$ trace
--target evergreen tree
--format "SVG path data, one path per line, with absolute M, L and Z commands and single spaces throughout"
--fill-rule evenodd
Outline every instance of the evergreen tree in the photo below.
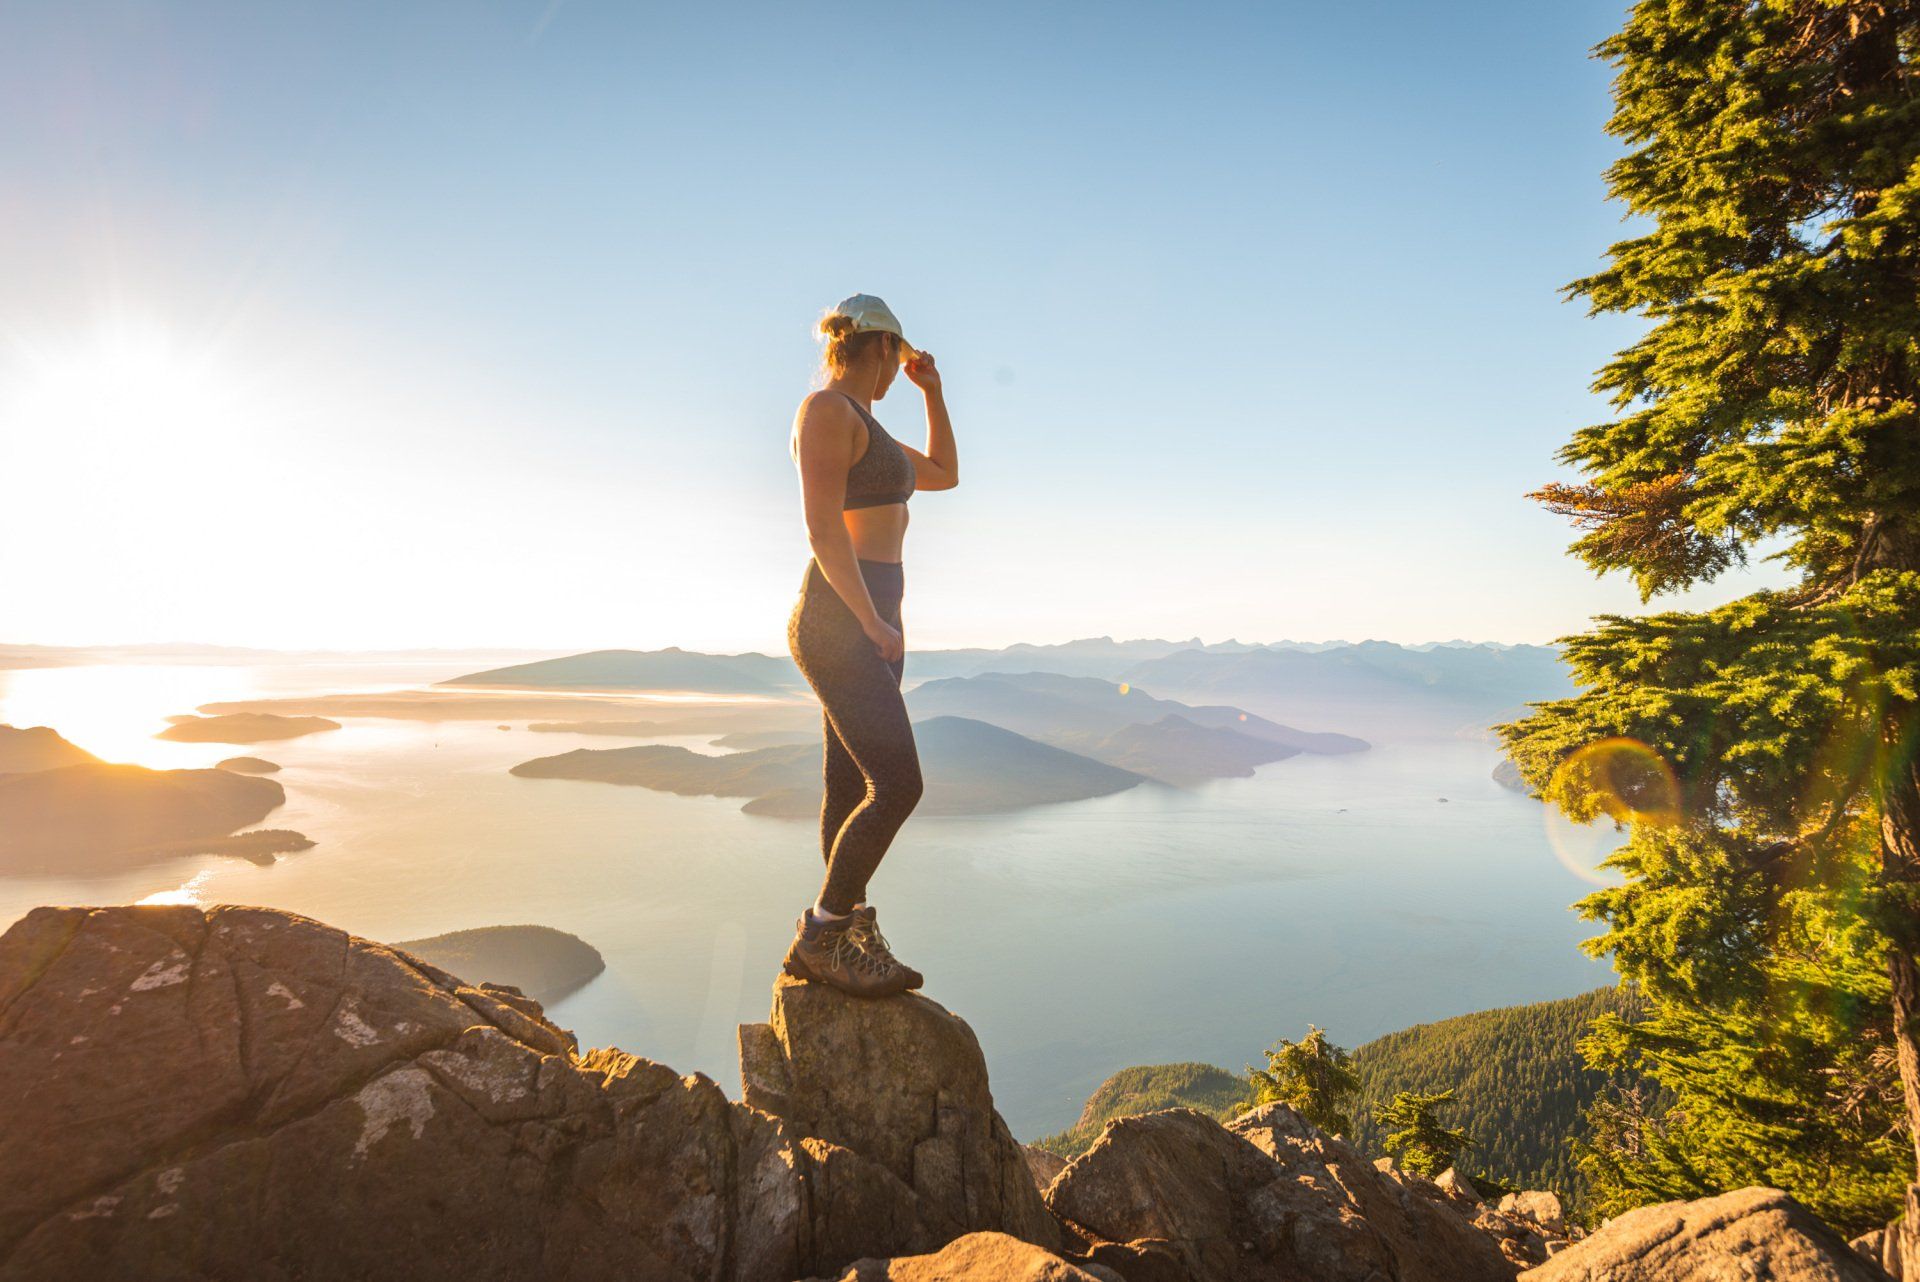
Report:
M 1376 1115 L 1380 1126 L 1398 1128 L 1388 1133 L 1383 1141 L 1386 1151 L 1412 1172 L 1430 1177 L 1436 1176 L 1455 1164 L 1458 1155 L 1473 1144 L 1464 1131 L 1446 1128 L 1435 1116 L 1435 1109 L 1454 1101 L 1453 1089 L 1434 1093 L 1398 1092 Z
M 1632 832 L 1610 863 L 1626 880 L 1580 905 L 1607 930 L 1594 944 L 1651 1002 L 1646 1019 L 1602 1018 L 1585 1045 L 1596 1065 L 1639 1067 L 1675 1097 L 1664 1111 L 1617 1098 L 1597 1114 L 1586 1165 L 1617 1205 L 1758 1178 L 1787 1187 L 1844 1227 L 1886 1218 L 1920 1138 L 1920 771 L 1920 67 L 1920 0 L 1643 0 L 1598 51 L 1616 66 L 1611 129 L 1630 149 L 1608 172 L 1609 189 L 1641 221 L 1600 271 L 1568 287 L 1596 310 L 1644 317 L 1647 329 L 1598 374 L 1616 417 L 1576 433 L 1561 455 L 1584 476 L 1536 495 L 1583 530 L 1573 550 L 1597 571 L 1627 570 L 1647 598 L 1709 579 L 1761 549 L 1787 564 L 1797 582 L 1705 612 L 1602 618 L 1566 650 L 1581 691 L 1501 730 L 1529 785 L 1577 820 L 1609 816 Z
M 1290 1106 L 1318 1129 L 1330 1135 L 1352 1135 L 1353 1126 L 1344 1103 L 1360 1089 L 1360 1080 L 1352 1070 L 1349 1052 L 1331 1042 L 1319 1027 L 1310 1025 L 1308 1034 L 1298 1042 L 1281 1039 L 1267 1053 L 1267 1069 L 1247 1068 L 1254 1106 L 1275 1101 Z

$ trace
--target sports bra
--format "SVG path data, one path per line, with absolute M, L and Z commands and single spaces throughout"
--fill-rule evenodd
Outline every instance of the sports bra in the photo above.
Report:
M 848 471 L 843 511 L 907 502 L 916 487 L 913 463 L 902 447 L 882 427 L 866 408 L 849 395 L 848 398 L 868 424 L 869 438 L 867 449 Z

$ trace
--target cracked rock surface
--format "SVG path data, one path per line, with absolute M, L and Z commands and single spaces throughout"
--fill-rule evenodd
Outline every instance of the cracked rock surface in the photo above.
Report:
M 984 1231 L 963 1236 L 936 1253 L 891 1259 L 871 1259 L 859 1261 L 835 1278 L 809 1280 L 813 1282 L 1125 1282 L 1103 1266 L 1079 1267 L 1047 1251 L 1004 1234 Z
M 40 908 L 0 936 L 0 1278 L 594 1278 L 772 1282 L 833 1270 L 870 1252 L 857 1230 L 896 1193 L 870 1164 L 823 1141 L 798 1140 L 777 1120 L 730 1102 L 712 1081 L 610 1049 L 577 1056 L 574 1040 L 513 989 L 469 985 L 406 954 L 289 913 L 244 907 Z
M 864 1000 L 783 976 L 775 986 L 770 1022 L 739 1029 L 745 1104 L 782 1118 L 795 1133 L 818 1137 L 866 1160 L 900 1190 L 890 1230 L 870 1235 L 875 1256 L 930 1251 L 966 1233 L 989 1229 L 1052 1250 L 1060 1244 L 1058 1229 L 1040 1197 L 1023 1151 L 993 1106 L 984 1058 L 969 1026 L 938 1003 L 915 992 L 881 1000 Z
M 1084 1239 L 1086 1259 L 1109 1266 L 1131 1282 L 1509 1282 L 1517 1273 L 1488 1236 L 1471 1227 L 1457 1213 L 1380 1171 L 1341 1139 L 1323 1135 L 1284 1105 L 1266 1104 L 1224 1126 L 1194 1109 L 1173 1109 L 1110 1121 L 1101 1138 L 1054 1179 L 1045 1194 L 1049 1208 Z
M 1752 1187 L 1709 1198 L 1653 1205 L 1629 1211 L 1521 1277 L 1525 1282 L 1881 1282 L 1889 1275 L 1857 1254 L 1803 1205 L 1780 1190 Z
M 1558 1246 L 1526 1282 L 1884 1282 L 1886 1276 L 1785 1194 L 1764 1188 L 1632 1211 L 1577 1244 L 1546 1236 L 1559 1208 L 1536 1196 L 1489 1209 L 1460 1177 L 1433 1182 L 1378 1167 L 1280 1104 L 1263 1106 L 1225 1125 L 1186 1109 L 1121 1118 L 1039 1193 L 1026 1156 L 994 1109 L 980 1047 L 964 1020 L 918 994 L 869 1002 L 786 980 L 775 987 L 771 1021 L 741 1028 L 744 1106 L 709 1081 L 612 1048 L 585 1053 L 517 989 L 469 984 L 410 955 L 289 913 L 251 907 L 38 908 L 0 935 L 0 1282 L 61 1278 L 278 1282 L 535 1279 L 647 1282 L 1015 1282 L 1502 1282 Z M 1906 1240 L 1906 1223 L 1881 1236 L 1889 1253 Z

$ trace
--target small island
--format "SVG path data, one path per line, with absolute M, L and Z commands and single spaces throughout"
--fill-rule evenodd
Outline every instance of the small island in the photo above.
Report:
M 943 715 L 915 723 L 915 734 L 928 785 L 917 812 L 932 815 L 984 814 L 1108 795 L 1148 782 L 1146 777 L 984 722 Z M 510 773 L 523 778 L 565 779 L 639 786 L 686 795 L 748 798 L 745 813 L 801 820 L 817 816 L 820 800 L 820 748 L 816 742 L 767 747 L 717 756 L 703 755 L 678 746 L 652 745 L 601 750 L 583 749 L 514 765 Z
M 1531 795 L 1531 790 L 1518 768 L 1510 758 L 1502 757 L 1492 770 L 1491 775 L 1492 780 L 1504 788 L 1527 795 Z
M 147 848 L 143 854 L 152 858 L 198 855 L 215 855 L 242 858 L 261 866 L 272 866 L 279 854 L 297 852 L 312 848 L 316 843 L 302 833 L 284 829 L 256 829 L 221 837 L 193 838 L 160 843 Z
M 392 946 L 472 982 L 488 982 L 512 986 L 543 1003 L 552 1003 L 582 987 L 605 969 L 604 959 L 594 947 L 578 937 L 550 927 L 535 925 L 508 925 L 473 928 L 420 939 L 400 941 Z
M 38 771 L 0 775 L 0 872 L 95 871 L 127 867 L 174 855 L 209 851 L 209 845 L 259 821 L 285 802 L 285 791 L 276 781 L 220 770 L 153 770 L 138 766 L 91 762 Z
M 242 744 L 286 740 L 342 728 L 339 722 L 320 716 L 284 716 L 280 714 L 247 712 L 208 716 L 185 715 L 169 718 L 170 726 L 155 737 L 173 741 Z
M 218 761 L 216 768 L 242 774 L 264 775 L 278 772 L 283 768 L 274 762 L 251 756 L 237 756 Z

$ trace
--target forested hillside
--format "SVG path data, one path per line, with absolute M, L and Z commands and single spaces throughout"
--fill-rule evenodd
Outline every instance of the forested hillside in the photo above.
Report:
M 1080 1155 L 1098 1138 L 1106 1122 L 1117 1117 L 1172 1108 L 1195 1108 L 1215 1116 L 1230 1116 L 1246 1099 L 1250 1090 L 1246 1080 L 1221 1068 L 1199 1063 L 1172 1064 L 1129 1067 L 1113 1075 L 1089 1098 L 1074 1128 L 1036 1141 L 1036 1146 L 1069 1158 Z
M 1519 1188 L 1551 1188 L 1571 1198 L 1577 1193 L 1571 1138 L 1582 1131 L 1585 1111 L 1608 1077 L 1585 1068 L 1576 1044 L 1598 1014 L 1628 1012 L 1629 997 L 1615 989 L 1602 989 L 1565 999 L 1479 1012 L 1396 1031 L 1353 1050 L 1350 1065 L 1362 1084 L 1361 1096 L 1346 1107 L 1354 1125 L 1353 1141 L 1369 1156 L 1384 1154 L 1384 1129 L 1375 1122 L 1378 1112 L 1398 1091 L 1429 1092 L 1454 1089 L 1457 1100 L 1444 1109 L 1444 1124 L 1463 1130 L 1476 1143 L 1460 1163 L 1468 1172 Z M 1133 1067 L 1114 1075 L 1091 1097 L 1075 1127 L 1037 1143 L 1068 1158 L 1085 1151 L 1112 1117 L 1174 1107 L 1192 1107 L 1224 1118 L 1245 1107 L 1253 1091 L 1248 1079 L 1211 1066 L 1192 1063 Z
M 1364 1044 L 1352 1053 L 1352 1067 L 1363 1083 L 1361 1101 L 1352 1111 L 1358 1145 L 1369 1154 L 1382 1152 L 1383 1135 L 1375 1120 L 1378 1110 L 1398 1092 L 1455 1089 L 1458 1101 L 1447 1109 L 1446 1124 L 1464 1130 L 1476 1143 L 1460 1163 L 1467 1171 L 1523 1188 L 1550 1188 L 1569 1196 L 1575 1189 L 1575 1166 L 1569 1140 L 1584 1124 L 1583 1113 L 1607 1079 L 1604 1074 L 1586 1069 L 1575 1045 L 1596 1015 L 1625 1010 L 1629 997 L 1615 989 L 1601 989 L 1571 998 L 1479 1012 L 1401 1030 Z

